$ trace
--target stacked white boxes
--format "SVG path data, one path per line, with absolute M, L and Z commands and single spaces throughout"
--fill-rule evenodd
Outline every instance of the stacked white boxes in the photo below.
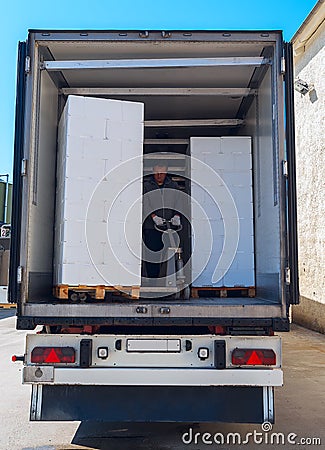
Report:
M 252 176 L 251 137 L 194 137 L 190 139 L 191 161 L 192 233 L 192 246 L 193 250 L 192 265 L 192 284 L 196 287 L 217 287 L 254 286 L 255 282 L 254 273 L 254 250 Z
M 73 96 L 69 96 L 60 121 L 58 145 L 55 241 L 55 253 L 54 261 L 55 285 L 65 284 L 72 285 L 114 285 L 129 286 L 140 285 L 141 281 L 142 209 L 142 170 L 144 105 L 141 103 Z

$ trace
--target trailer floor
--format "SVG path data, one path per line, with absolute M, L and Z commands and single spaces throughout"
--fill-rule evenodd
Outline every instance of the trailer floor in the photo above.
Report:
M 127 304 L 140 305 L 146 305 L 169 304 L 175 306 L 189 305 L 190 306 L 219 306 L 223 305 L 228 306 L 266 305 L 270 304 L 275 305 L 280 303 L 276 299 L 272 300 L 259 297 L 247 298 L 249 297 L 228 297 L 224 298 L 218 297 L 209 297 L 191 298 L 186 300 L 182 299 L 174 299 L 170 297 L 162 297 L 154 299 L 146 298 L 133 299 L 122 297 L 116 297 L 108 300 L 98 300 L 92 299 L 85 302 L 74 302 L 70 300 L 44 299 L 41 301 L 29 301 L 28 305 L 37 304 L 65 305 L 63 304 L 76 305 L 90 304 L 97 305 L 119 304 L 123 305 Z
M 259 297 L 250 298 L 244 297 L 228 297 L 224 298 L 218 297 L 201 297 L 199 298 L 191 298 L 187 300 L 177 300 L 173 299 L 169 300 L 171 304 L 176 305 L 189 305 L 194 306 L 200 305 L 204 306 L 227 305 L 225 306 L 234 305 L 263 305 L 271 303 L 276 305 L 277 301 L 273 300 L 269 300 Z M 164 302 L 164 299 L 154 300 L 142 299 L 138 302 L 152 304 Z

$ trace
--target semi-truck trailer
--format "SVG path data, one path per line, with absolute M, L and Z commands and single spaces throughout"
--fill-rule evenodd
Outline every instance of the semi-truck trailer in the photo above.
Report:
M 274 387 L 283 385 L 281 339 L 276 333 L 289 330 L 289 306 L 299 302 L 297 251 L 292 46 L 284 42 L 280 31 L 151 31 L 80 31 L 30 30 L 26 42 L 19 42 L 14 157 L 14 173 L 9 297 L 17 306 L 17 330 L 32 330 L 41 325 L 40 331 L 27 334 L 25 354 L 14 358 L 23 361 L 23 382 L 32 385 L 30 420 L 64 420 L 224 422 L 274 423 Z M 154 177 L 153 166 L 170 174 L 184 198 L 184 210 L 179 212 L 182 230 L 167 223 L 162 233 L 168 242 L 164 277 L 147 277 L 142 239 L 143 179 Z

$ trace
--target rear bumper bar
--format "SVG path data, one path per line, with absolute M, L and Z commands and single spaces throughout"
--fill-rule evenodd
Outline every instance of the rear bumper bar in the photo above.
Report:
M 36 384 L 81 385 L 124 386 L 281 386 L 283 383 L 283 373 L 281 369 L 225 369 L 221 370 L 213 369 L 187 369 L 131 368 L 57 368 L 45 366 L 26 366 L 23 372 L 23 382 Z

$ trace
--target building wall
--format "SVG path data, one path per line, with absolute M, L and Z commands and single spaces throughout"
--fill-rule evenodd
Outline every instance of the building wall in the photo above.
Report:
M 299 266 L 301 305 L 293 308 L 293 320 L 298 323 L 321 332 L 325 332 L 325 175 L 325 53 L 325 29 L 324 24 L 316 32 L 305 47 L 297 51 L 295 58 L 295 76 L 310 84 L 314 85 L 314 89 L 304 96 L 295 91 L 297 172 L 298 223 Z

